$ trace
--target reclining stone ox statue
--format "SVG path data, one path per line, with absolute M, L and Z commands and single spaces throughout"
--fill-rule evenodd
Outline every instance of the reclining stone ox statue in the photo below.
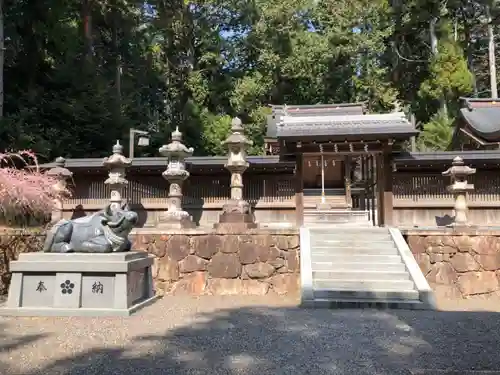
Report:
M 75 252 L 88 253 L 100 253 L 125 252 L 131 250 L 131 243 L 128 238 L 130 232 L 138 220 L 138 215 L 129 209 L 126 204 L 114 209 L 109 204 L 105 209 L 91 215 L 72 220 L 61 220 L 54 225 L 48 233 L 44 246 L 44 252 L 67 253 Z

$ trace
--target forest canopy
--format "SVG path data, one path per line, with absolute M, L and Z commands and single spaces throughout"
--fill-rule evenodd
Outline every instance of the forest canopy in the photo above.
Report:
M 447 0 L 257 0 L 137 1 L 115 0 L 2 0 L 0 29 L 0 149 L 33 149 L 42 159 L 52 160 L 56 157 L 99 157 L 108 155 L 117 138 L 128 145 L 129 128 L 151 131 L 152 141 L 147 149 L 136 149 L 136 155 L 155 155 L 159 146 L 168 141 L 172 130 L 178 125 L 197 155 L 223 154 L 220 142 L 228 133 L 232 116 L 240 116 L 254 145 L 251 153 L 262 153 L 265 119 L 270 104 L 297 104 L 340 103 L 366 101 L 370 111 L 383 113 L 399 108 L 414 114 L 423 133 L 417 144 L 420 149 L 442 149 L 448 144 L 459 96 L 496 97 L 495 36 L 499 27 L 495 1 Z

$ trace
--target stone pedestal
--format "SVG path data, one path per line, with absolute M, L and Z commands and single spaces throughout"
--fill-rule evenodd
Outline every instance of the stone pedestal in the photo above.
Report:
M 224 204 L 222 213 L 219 217 L 219 223 L 214 224 L 215 229 L 229 228 L 234 229 L 238 228 L 245 229 L 257 228 L 257 224 L 254 222 L 254 218 L 251 212 L 250 206 L 247 201 L 241 200 L 230 200 L 228 203 Z
M 50 253 L 28 253 L 20 254 L 19 259 L 10 263 L 12 278 L 6 306 L 0 308 L 0 315 L 15 316 L 127 316 L 155 300 L 151 268 L 154 257 L 144 252 L 127 252 L 125 253 L 95 254 L 73 253 L 66 254 Z

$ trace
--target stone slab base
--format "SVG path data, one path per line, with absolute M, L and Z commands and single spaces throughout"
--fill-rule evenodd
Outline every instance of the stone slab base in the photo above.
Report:
M 96 254 L 80 254 L 28 253 L 20 254 L 19 260 L 11 262 L 12 277 L 7 303 L 0 311 L 0 315 L 29 316 L 124 316 L 129 315 L 155 300 L 151 268 L 154 257 L 144 252 L 130 252 L 126 253 Z
M 258 225 L 254 222 L 253 214 L 247 213 L 229 212 L 225 212 L 220 215 L 219 222 L 214 225 L 214 229 L 233 228 L 237 228 L 248 229 L 257 228 Z
M 0 307 L 0 316 L 41 317 L 65 317 L 70 316 L 85 317 L 111 317 L 115 316 L 120 317 L 125 317 L 133 314 L 137 311 L 155 302 L 155 301 L 162 296 L 156 295 L 131 307 L 126 309 L 103 309 L 81 308 L 70 309 L 66 308 L 30 308 L 26 307 L 18 308 Z
M 188 219 L 184 220 L 178 221 L 170 220 L 172 221 L 159 221 L 157 227 L 163 229 L 192 229 L 196 228 L 196 224 L 192 221 Z

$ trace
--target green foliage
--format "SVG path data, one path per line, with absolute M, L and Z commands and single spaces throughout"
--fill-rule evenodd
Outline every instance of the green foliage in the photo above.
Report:
M 466 60 L 460 47 L 455 43 L 444 41 L 439 49 L 439 53 L 431 60 L 430 67 L 430 77 L 422 83 L 419 93 L 422 96 L 427 96 L 434 99 L 438 99 L 444 96 L 448 100 L 456 100 L 461 95 L 470 93 L 472 90 L 472 82 L 473 78 L 471 73 L 468 69 Z
M 227 149 L 223 146 L 222 142 L 226 139 L 230 132 L 232 117 L 225 115 L 214 115 L 205 110 L 201 115 L 201 120 L 203 128 L 202 137 L 206 154 L 211 155 L 224 155 L 227 153 Z
M 449 117 L 445 111 L 440 110 L 433 116 L 429 122 L 425 124 L 423 129 L 418 138 L 417 146 L 420 151 L 442 151 L 447 149 L 451 142 L 454 129 L 452 126 L 454 119 Z
M 5 58 L 4 65 L 4 115 L 0 122 L 0 149 L 33 149 L 47 160 L 62 155 L 68 157 L 98 157 L 109 154 L 111 146 L 120 138 L 126 146 L 129 128 L 154 129 L 150 148 L 135 150 L 138 155 L 156 155 L 158 147 L 167 142 L 173 129 L 178 126 L 185 136 L 185 141 L 198 155 L 226 154 L 220 143 L 226 137 L 232 116 L 241 116 L 248 136 L 254 143 L 249 152 L 256 154 L 262 153 L 268 104 L 305 104 L 367 101 L 371 112 L 391 111 L 396 98 L 416 113 L 418 121 L 434 123 L 438 100 L 452 111 L 458 97 L 472 92 L 473 72 L 478 92 L 488 91 L 487 41 L 480 21 L 484 11 L 484 2 L 458 0 L 443 2 L 431 0 L 390 1 L 386 0 L 255 0 L 128 1 L 120 0 L 85 1 L 69 0 L 40 0 L 35 2 L 5 0 L 4 5 Z M 429 27 L 432 20 L 437 20 L 438 54 L 433 57 L 430 50 Z M 422 139 L 432 139 L 433 127 L 429 125 Z M 436 127 L 438 139 L 442 129 Z

